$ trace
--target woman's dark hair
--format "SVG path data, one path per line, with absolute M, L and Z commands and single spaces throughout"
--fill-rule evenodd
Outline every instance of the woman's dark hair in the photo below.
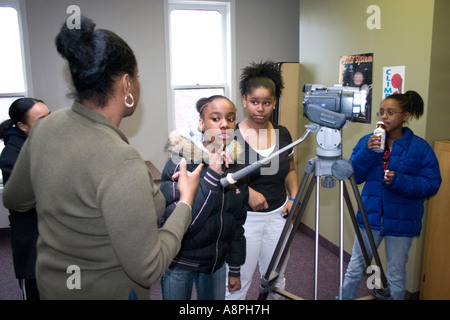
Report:
M 409 112 L 412 117 L 416 117 L 418 119 L 423 115 L 424 109 L 424 103 L 422 97 L 415 91 L 410 90 L 404 93 L 405 94 L 395 93 L 385 98 L 388 99 L 392 99 L 397 101 L 400 105 L 403 112 Z
M 208 104 L 217 99 L 224 99 L 228 101 L 234 106 L 235 106 L 233 102 L 226 97 L 222 95 L 213 95 L 213 96 L 201 98 L 197 101 L 196 106 L 196 108 L 198 112 L 200 115 L 201 116 L 204 109 Z
M 252 63 L 248 66 L 243 69 L 242 72 L 239 85 L 242 97 L 250 93 L 253 88 L 263 87 L 269 89 L 278 101 L 280 97 L 282 89 L 284 88 L 281 72 L 277 66 L 277 64 L 269 60 L 258 63 Z
M 9 115 L 10 119 L 6 120 L 0 124 L 0 139 L 4 139 L 9 129 L 16 125 L 17 128 L 17 123 L 20 122 L 26 124 L 28 119 L 28 112 L 37 102 L 44 103 L 44 102 L 38 99 L 30 98 L 19 98 L 12 103 L 9 109 Z
M 55 40 L 57 51 L 68 61 L 72 79 L 76 92 L 72 93 L 75 99 L 81 101 L 89 99 L 93 101 L 96 105 L 102 107 L 106 105 L 113 91 L 113 85 L 117 78 L 126 73 L 134 77 L 137 64 L 135 56 L 132 50 L 125 41 L 114 33 L 108 30 L 99 29 L 95 30 L 96 23 L 82 15 L 81 20 L 80 28 L 69 29 L 65 22 Z

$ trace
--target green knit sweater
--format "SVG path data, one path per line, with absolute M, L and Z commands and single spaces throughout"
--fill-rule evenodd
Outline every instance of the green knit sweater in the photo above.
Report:
M 165 206 L 164 198 L 152 178 L 143 160 L 135 149 L 131 147 L 122 132 L 105 117 L 75 101 L 72 108 L 57 111 L 35 125 L 20 154 L 10 179 L 3 193 L 4 204 L 9 209 L 22 212 L 36 206 L 38 214 L 39 239 L 36 272 L 40 294 L 42 299 L 127 299 L 132 289 L 140 299 L 150 299 L 150 285 L 162 275 L 178 252 L 182 238 L 191 220 L 190 208 L 185 204 L 180 204 L 161 230 L 157 228 L 157 222 L 162 216 Z

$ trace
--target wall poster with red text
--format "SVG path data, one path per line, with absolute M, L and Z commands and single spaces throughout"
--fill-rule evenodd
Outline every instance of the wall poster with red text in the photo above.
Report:
M 340 56 L 340 63 L 339 84 L 345 87 L 359 87 L 361 99 L 365 100 L 365 104 L 361 102 L 361 109 L 357 118 L 352 121 L 367 123 L 371 123 L 372 88 L 373 53 L 367 53 L 365 54 L 359 54 L 344 56 Z

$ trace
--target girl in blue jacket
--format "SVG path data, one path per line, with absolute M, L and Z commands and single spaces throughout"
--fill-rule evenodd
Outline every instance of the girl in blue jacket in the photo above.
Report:
M 384 153 L 377 153 L 372 149 L 380 149 L 380 143 L 378 135 L 369 134 L 360 139 L 354 149 L 350 159 L 354 169 L 354 174 L 358 184 L 365 183 L 361 195 L 377 248 L 383 239 L 385 239 L 387 262 L 387 270 L 386 275 L 392 299 L 399 300 L 404 299 L 406 283 L 406 266 L 408 259 L 408 253 L 412 243 L 413 237 L 420 235 L 424 210 L 424 200 L 437 193 L 440 186 L 441 180 L 439 165 L 433 150 L 425 140 L 417 136 L 408 128 L 402 125 L 412 117 L 418 118 L 423 114 L 424 104 L 420 95 L 414 91 L 408 91 L 404 94 L 394 94 L 389 96 L 382 101 L 378 115 L 385 125 L 386 131 L 386 143 Z M 343 288 L 343 299 L 356 299 L 361 280 L 368 266 L 366 266 L 359 243 L 356 236 L 351 257 L 345 276 Z M 359 210 L 357 218 L 370 259 L 372 254 Z

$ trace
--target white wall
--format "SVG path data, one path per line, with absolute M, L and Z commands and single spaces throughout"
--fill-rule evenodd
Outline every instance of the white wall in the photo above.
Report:
M 161 171 L 167 158 L 163 151 L 168 133 L 166 61 L 164 25 L 164 0 L 80 0 L 75 2 L 71 0 L 25 0 L 29 33 L 29 42 L 33 91 L 32 95 L 45 101 L 52 110 L 70 107 L 71 101 L 66 98 L 70 81 L 65 61 L 58 55 L 54 43 L 54 39 L 62 25 L 70 15 L 66 13 L 68 5 L 76 4 L 81 8 L 81 12 L 96 22 L 98 28 L 110 29 L 123 38 L 133 49 L 137 57 L 140 71 L 141 95 L 139 107 L 132 117 L 124 119 L 120 127 L 145 160 L 151 160 Z M 236 54 L 235 71 L 238 79 L 241 69 L 251 61 L 261 61 L 269 58 L 275 61 L 298 61 L 299 53 L 299 0 L 235 0 L 236 40 Z M 242 120 L 244 116 L 241 106 L 241 98 L 235 101 L 238 108 L 238 120 Z

